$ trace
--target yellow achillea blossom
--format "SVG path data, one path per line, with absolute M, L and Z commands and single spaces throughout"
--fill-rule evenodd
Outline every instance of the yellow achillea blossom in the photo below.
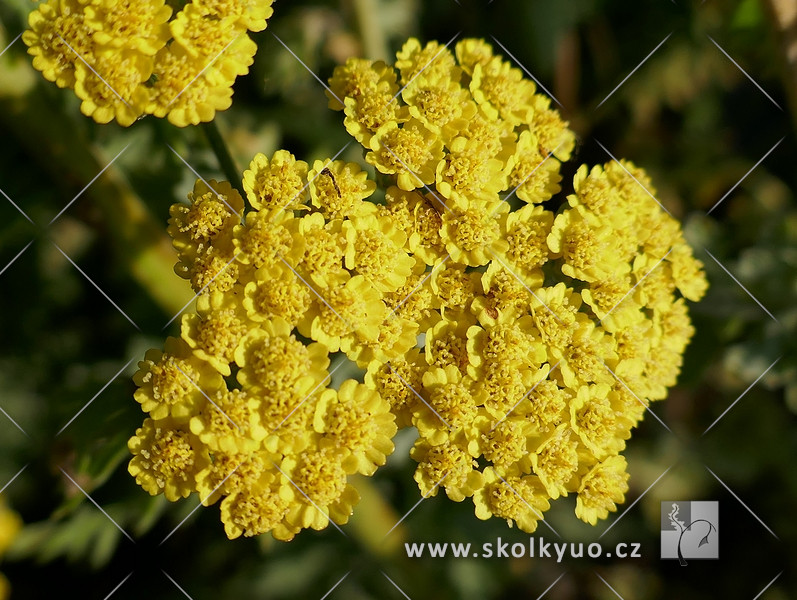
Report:
M 695 259 L 676 222 L 653 199 L 654 190 L 644 171 L 626 161 L 578 169 L 567 197 L 555 202 L 562 189 L 561 163 L 571 158 L 576 135 L 533 82 L 483 40 L 462 39 L 451 52 L 439 43 L 410 39 L 397 54 L 395 66 L 354 58 L 336 69 L 330 81 L 330 108 L 344 111 L 346 129 L 365 148 L 366 160 L 388 179 L 385 202 L 377 212 L 404 233 L 403 249 L 417 260 L 403 297 L 390 302 L 409 330 L 425 333 L 423 341 L 394 360 L 375 357 L 367 366 L 365 384 L 390 401 L 400 426 L 414 425 L 420 434 L 411 454 L 419 464 L 414 478 L 425 496 L 442 489 L 454 502 L 472 497 L 478 518 L 500 517 L 530 533 L 556 497 L 577 494 L 576 516 L 593 524 L 615 510 L 628 489 L 625 459 L 620 454 L 650 401 L 664 398 L 680 370 L 682 354 L 693 332 L 684 300 L 699 301 L 707 286 L 701 263 Z
M 101 124 L 116 120 L 120 125 L 129 126 L 143 116 L 153 114 L 181 127 L 212 120 L 216 111 L 230 108 L 234 79 L 248 72 L 257 48 L 247 31 L 262 31 L 273 11 L 270 0 L 243 2 L 228 0 L 197 0 L 187 3 L 176 15 L 165 0 L 47 0 L 29 15 L 29 30 L 22 34 L 35 68 L 60 87 L 70 87 L 81 100 L 81 111 Z
M 22 521 L 18 514 L 8 507 L 2 497 L 0 497 L 0 559 L 16 537 L 22 526 Z M 4 575 L 0 572 L 0 600 L 5 600 L 10 597 L 10 584 Z
M 624 501 L 628 477 L 622 451 L 651 401 L 662 399 L 676 382 L 685 348 L 694 332 L 685 301 L 699 301 L 708 286 L 700 262 L 694 258 L 677 221 L 660 207 L 646 173 L 627 161 L 577 168 L 572 184 L 562 181 L 561 163 L 570 159 L 576 136 L 533 83 L 483 41 L 467 39 L 450 51 L 436 42 L 407 41 L 394 65 L 354 58 L 336 69 L 330 81 L 330 108 L 344 112 L 344 127 L 364 148 L 364 160 L 385 177 L 384 201 L 370 201 L 377 186 L 357 164 L 331 160 L 303 162 L 284 150 L 255 156 L 242 178 L 243 196 L 227 182 L 198 181 L 186 205 L 173 205 L 169 229 L 178 257 L 175 273 L 189 280 L 198 297 L 196 312 L 182 316 L 179 338 L 168 338 L 163 350 L 150 350 L 139 365 L 135 397 L 149 417 L 128 444 L 133 456 L 128 469 L 145 490 L 175 500 L 196 492 L 205 505 L 221 500 L 221 516 L 228 537 L 271 532 L 277 539 L 290 540 L 299 530 L 346 522 L 358 497 L 349 476 L 373 474 L 387 459 L 397 427 L 414 426 L 419 434 L 410 454 L 418 464 L 414 478 L 424 497 L 442 491 L 455 502 L 472 499 L 478 519 L 497 517 L 532 533 L 554 499 L 575 493 L 577 517 L 594 525 Z M 338 354 L 365 370 L 364 384 L 348 379 L 335 389 L 327 385 Z M 176 41 L 194 39 L 184 22 L 221 3 L 201 2 L 169 26 Z M 209 48 L 226 38 L 202 37 Z
M 336 389 L 330 388 L 330 354 L 341 351 L 364 367 L 373 359 L 384 361 L 400 357 L 416 343 L 416 334 L 403 335 L 405 319 L 394 338 L 381 335 L 393 294 L 407 286 L 416 262 L 404 249 L 407 235 L 366 200 L 377 187 L 357 165 L 336 161 L 316 161 L 312 168 L 282 149 L 269 158 L 259 153 L 253 160 L 242 181 L 248 204 L 228 182 L 197 181 L 187 204 L 174 204 L 168 229 L 179 257 L 175 272 L 189 281 L 198 295 L 196 312 L 182 315 L 179 338 L 167 338 L 164 349 L 148 350 L 135 375 L 135 397 L 148 416 L 127 445 L 133 456 L 127 469 L 145 491 L 175 501 L 196 492 L 205 505 L 221 500 L 221 518 L 229 538 L 271 532 L 277 539 L 289 540 L 302 528 L 323 529 L 331 522 L 346 523 L 359 497 L 349 478 L 355 474 L 372 475 L 392 451 L 397 426 L 388 400 L 371 387 L 348 379 Z

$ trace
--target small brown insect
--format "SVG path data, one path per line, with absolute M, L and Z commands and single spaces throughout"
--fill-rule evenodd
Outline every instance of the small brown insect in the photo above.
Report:
M 325 174 L 326 175 L 330 178 L 335 189 L 337 193 L 338 197 L 341 197 L 341 193 L 333 174 L 329 169 L 330 168 L 325 167 L 321 172 L 321 174 Z

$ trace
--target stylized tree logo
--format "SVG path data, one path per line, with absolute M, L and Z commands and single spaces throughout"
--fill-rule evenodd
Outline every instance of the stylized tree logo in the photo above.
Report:
M 709 521 L 705 519 L 696 519 L 687 525 L 682 521 L 678 520 L 679 506 L 677 503 L 673 503 L 671 512 L 668 515 L 670 521 L 680 532 L 677 545 L 677 553 L 679 562 L 681 566 L 687 566 L 687 562 L 682 554 L 681 545 L 684 534 L 694 526 L 699 523 L 704 523 L 708 524 L 709 528 L 705 536 L 699 541 L 698 548 L 709 542 L 709 537 L 712 531 L 716 532 L 716 527 Z

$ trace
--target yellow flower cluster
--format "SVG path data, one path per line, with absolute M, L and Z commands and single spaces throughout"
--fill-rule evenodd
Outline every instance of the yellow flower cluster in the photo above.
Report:
M 234 79 L 247 73 L 257 48 L 247 31 L 262 31 L 272 13 L 272 0 L 192 0 L 176 14 L 164 0 L 47 0 L 29 15 L 29 30 L 22 34 L 35 68 L 60 87 L 73 89 L 82 102 L 81 111 L 101 124 L 114 120 L 127 127 L 146 114 L 167 118 L 180 127 L 212 120 L 216 111 L 230 108 Z
M 168 338 L 163 351 L 149 350 L 135 375 L 136 399 L 149 416 L 129 442 L 129 471 L 149 494 L 163 493 L 173 501 L 197 491 L 205 505 L 221 500 L 221 518 L 229 538 L 271 532 L 276 539 L 289 540 L 302 528 L 322 529 L 332 522 L 346 523 L 359 496 L 349 480 L 352 474 L 372 475 L 392 451 L 397 426 L 388 401 L 362 383 L 347 379 L 337 390 L 329 388 L 330 353 L 343 352 L 359 364 L 399 357 L 416 344 L 415 335 L 399 327 L 388 331 L 381 326 L 388 317 L 387 299 L 403 286 L 416 264 L 404 250 L 406 236 L 367 199 L 377 187 L 356 164 L 327 160 L 308 165 L 282 149 L 269 158 L 259 153 L 244 174 L 243 185 L 250 208 L 246 211 L 243 198 L 228 182 L 198 181 L 186 204 L 172 206 L 169 230 L 179 257 L 175 272 L 188 279 L 198 295 L 196 312 L 182 316 L 180 338 Z
M 395 65 L 355 58 L 336 69 L 330 81 L 330 107 L 344 112 L 346 130 L 366 149 L 365 160 L 392 182 L 372 224 L 355 235 L 387 232 L 415 262 L 407 262 L 408 274 L 395 269 L 404 286 L 385 295 L 394 319 L 382 324 L 382 336 L 422 333 L 421 342 L 394 359 L 384 348 L 370 356 L 365 383 L 390 402 L 401 426 L 414 425 L 420 434 L 411 455 L 419 463 L 414 477 L 425 497 L 443 489 L 454 502 L 471 496 L 478 518 L 500 517 L 530 533 L 555 498 L 576 493 L 576 515 L 591 524 L 613 512 L 627 490 L 626 462 L 620 453 L 651 400 L 663 399 L 679 373 L 682 354 L 693 333 L 684 299 L 699 301 L 707 286 L 702 267 L 683 238 L 678 222 L 661 209 L 646 174 L 628 161 L 579 168 L 563 207 L 549 200 L 563 188 L 559 162 L 569 160 L 576 138 L 545 95 L 482 40 L 461 40 L 453 52 L 435 42 L 424 45 L 411 38 L 398 53 Z
M 424 497 L 442 490 L 455 502 L 471 498 L 480 519 L 496 516 L 532 533 L 553 499 L 575 493 L 577 517 L 594 524 L 624 500 L 628 476 L 621 451 L 651 401 L 664 398 L 679 373 L 683 351 L 693 334 L 685 300 L 699 301 L 707 286 L 701 263 L 694 258 L 677 222 L 659 206 L 647 175 L 628 161 L 578 169 L 562 200 L 561 161 L 569 160 L 576 138 L 547 98 L 482 40 L 464 39 L 452 52 L 434 41 L 424 46 L 412 38 L 398 53 L 395 65 L 352 58 L 330 78 L 330 107 L 344 111 L 346 130 L 366 149 L 365 159 L 388 181 L 383 200 L 369 201 L 377 186 L 357 164 L 328 160 L 307 164 L 285 151 L 256 156 L 242 178 L 245 200 L 228 182 L 198 181 L 186 205 L 172 206 L 169 230 L 179 257 L 175 270 L 198 292 L 197 312 L 182 317 L 180 339 L 169 338 L 164 351 L 150 350 L 136 375 L 136 397 L 149 417 L 130 441 L 130 471 L 147 491 L 175 500 L 196 491 L 207 505 L 221 498 L 222 519 L 229 537 L 270 532 L 278 539 L 291 539 L 300 529 L 347 522 L 357 495 L 347 478 L 355 473 L 371 475 L 393 449 L 392 438 L 398 427 L 415 426 L 419 435 L 410 455 L 419 463 L 414 476 Z M 336 390 L 328 387 L 330 355 L 338 353 L 365 370 L 364 384 L 349 379 Z
M 0 559 L 16 537 L 22 526 L 22 522 L 18 514 L 7 506 L 2 497 L 0 497 Z M 10 586 L 8 581 L 4 575 L 0 572 L 0 600 L 5 600 L 10 597 Z

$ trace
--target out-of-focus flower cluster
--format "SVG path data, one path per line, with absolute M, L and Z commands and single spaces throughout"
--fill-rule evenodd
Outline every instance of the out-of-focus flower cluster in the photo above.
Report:
M 554 498 L 577 493 L 576 515 L 593 524 L 623 501 L 628 477 L 622 450 L 650 401 L 664 398 L 679 373 L 683 352 L 693 332 L 684 300 L 700 300 L 707 285 L 702 269 L 682 235 L 679 223 L 659 206 L 647 175 L 628 161 L 578 169 L 564 201 L 551 201 L 562 189 L 561 162 L 569 160 L 576 138 L 545 95 L 482 40 L 461 40 L 453 53 L 434 41 L 424 46 L 413 38 L 399 51 L 395 65 L 355 58 L 336 69 L 330 81 L 330 107 L 344 112 L 346 129 L 365 148 L 367 161 L 392 182 L 377 213 L 403 235 L 403 249 L 416 259 L 392 306 L 396 317 L 382 328 L 424 333 L 422 345 L 386 362 L 376 357 L 368 366 L 366 383 L 390 402 L 402 426 L 414 425 L 420 434 L 411 454 L 419 464 L 414 477 L 425 497 L 442 489 L 455 502 L 472 496 L 478 518 L 501 517 L 531 533 Z
M 22 526 L 22 522 L 18 514 L 8 507 L 3 498 L 0 495 L 0 560 L 18 534 Z M 10 597 L 10 584 L 4 575 L 0 572 L 0 600 L 5 600 Z
M 166 117 L 175 125 L 184 126 L 212 120 L 217 110 L 226 110 L 231 104 L 232 86 L 237 76 L 247 74 L 257 48 L 247 31 L 262 31 L 272 13 L 272 0 L 196 0 L 189 2 L 176 14 L 164 0 L 47 0 L 29 15 L 29 29 L 22 35 L 35 68 L 60 87 L 73 89 L 82 102 L 81 111 L 101 124 L 114 120 L 127 127 L 145 114 Z
M 385 337 L 381 326 L 388 314 L 385 298 L 397 292 L 415 264 L 404 250 L 405 236 L 366 199 L 377 187 L 357 165 L 331 160 L 317 161 L 312 167 L 285 151 L 278 151 L 270 158 L 258 154 L 244 175 L 243 185 L 251 210 L 245 210 L 243 197 L 227 183 L 197 181 L 188 205 L 173 205 L 169 230 L 179 257 L 175 272 L 188 279 L 198 295 L 197 312 L 182 316 L 180 338 L 168 338 L 164 351 L 150 350 L 134 378 L 138 387 L 135 396 L 149 416 L 128 445 L 134 456 L 128 470 L 146 491 L 176 500 L 197 491 L 205 505 L 221 499 L 221 517 L 229 538 L 271 531 L 277 539 L 289 540 L 302 528 L 322 529 L 332 522 L 346 523 L 359 496 L 348 480 L 352 474 L 372 475 L 392 451 L 396 424 L 388 402 L 373 389 L 349 379 L 336 389 L 329 388 L 329 355 L 341 350 L 360 364 L 400 357 L 417 342 L 412 331 Z

